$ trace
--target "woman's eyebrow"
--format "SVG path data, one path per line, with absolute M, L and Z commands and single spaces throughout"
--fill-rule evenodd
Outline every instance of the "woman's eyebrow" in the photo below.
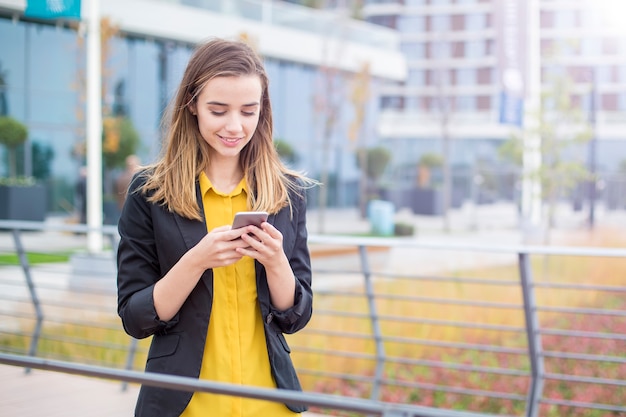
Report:
M 216 101 L 210 101 L 206 103 L 209 105 L 213 105 L 226 107 L 230 106 L 228 104 Z M 251 103 L 243 104 L 242 107 L 249 107 L 258 106 L 259 104 L 259 102 L 253 102 Z

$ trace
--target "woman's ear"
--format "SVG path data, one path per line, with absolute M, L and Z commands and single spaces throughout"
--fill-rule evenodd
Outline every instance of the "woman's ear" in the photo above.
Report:
M 190 111 L 192 115 L 197 116 L 197 112 L 195 104 L 195 102 L 192 102 L 187 106 L 189 111 Z

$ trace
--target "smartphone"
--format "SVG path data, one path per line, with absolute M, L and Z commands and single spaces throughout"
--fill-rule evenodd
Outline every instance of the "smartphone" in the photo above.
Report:
M 254 211 L 256 212 L 240 212 L 236 213 L 232 225 L 232 229 L 237 229 L 249 225 L 254 225 L 260 228 L 261 222 L 267 221 L 268 217 L 268 212 Z

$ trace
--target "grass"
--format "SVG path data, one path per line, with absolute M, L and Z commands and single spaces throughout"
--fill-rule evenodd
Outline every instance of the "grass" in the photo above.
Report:
M 64 263 L 68 262 L 72 252 L 43 253 L 39 253 L 27 252 L 26 256 L 29 263 L 31 265 L 46 263 Z M 20 260 L 16 253 L 0 253 L 0 264 L 5 266 L 9 265 L 13 266 L 20 265 Z
M 120 322 L 109 318 L 102 321 L 97 327 L 91 326 L 68 324 L 44 324 L 37 348 L 37 355 L 45 358 L 119 368 L 125 367 L 131 338 L 122 330 Z M 0 351 L 18 352 L 24 354 L 29 351 L 34 323 L 25 325 L 20 334 L 6 334 L 0 338 Z M 143 369 L 145 362 L 149 339 L 139 341 L 139 348 L 133 362 L 134 369 Z

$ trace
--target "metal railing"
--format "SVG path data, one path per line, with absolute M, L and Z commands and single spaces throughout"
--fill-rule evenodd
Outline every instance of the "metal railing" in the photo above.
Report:
M 626 249 L 513 245 L 470 245 L 460 242 L 428 242 L 412 239 L 342 237 L 314 235 L 309 237 L 313 254 L 315 305 L 313 321 L 300 333 L 288 336 L 296 365 L 305 385 L 316 385 L 316 391 L 332 392 L 339 380 L 354 391 L 339 398 L 306 392 L 288 398 L 323 408 L 354 411 L 377 415 L 404 415 L 411 416 L 466 415 L 451 411 L 450 398 L 456 398 L 455 408 L 466 403 L 468 411 L 490 402 L 489 414 L 542 416 L 542 406 L 624 413 L 623 399 L 626 395 L 626 336 L 619 326 L 626 325 L 625 287 L 619 278 L 610 278 L 626 261 Z M 80 244 L 80 235 L 88 230 L 86 226 L 0 221 L 0 253 L 16 253 L 21 267 L 0 265 L 1 316 L 13 319 L 0 321 L 0 339 L 11 337 L 30 342 L 13 350 L 3 347 L 0 362 L 77 373 L 68 368 L 86 366 L 92 374 L 131 383 L 162 384 L 167 377 L 131 371 L 143 365 L 147 347 L 122 335 L 115 313 L 114 275 L 103 277 L 108 283 L 73 284 L 71 268 L 67 263 L 56 267 L 52 264 L 30 265 L 26 253 L 61 251 L 66 247 L 60 243 L 52 247 L 46 243 L 74 239 Z M 103 335 L 65 335 L 60 342 L 84 347 L 75 351 L 82 352 L 94 346 L 117 353 L 116 358 L 82 358 L 76 353 L 55 352 L 47 348 L 54 340 L 53 332 L 43 332 L 44 327 L 72 325 L 101 330 Z M 580 267 L 582 259 L 602 260 L 602 265 L 613 259 L 602 283 L 570 277 L 571 271 L 537 277 L 537 261 Z M 234 387 L 228 392 L 206 381 L 180 381 L 182 389 L 203 390 L 246 396 L 260 395 L 271 400 L 281 398 L 248 387 Z M 589 400 L 551 394 L 554 386 L 564 386 L 571 392 L 593 386 L 610 390 L 613 396 Z M 428 392 L 440 400 L 436 407 L 408 408 L 393 401 L 420 403 Z M 117 229 L 107 226 L 101 231 L 110 238 L 112 252 L 117 247 Z M 579 328 L 561 325 L 560 321 L 575 322 L 582 316 L 590 322 Z M 565 304 L 554 304 L 551 294 L 570 293 Z M 388 283 L 408 282 L 399 292 L 389 292 Z M 442 314 L 456 309 L 462 313 L 456 316 Z M 315 255 L 321 248 L 328 253 L 324 258 Z M 594 301 L 587 295 L 592 294 L 605 302 Z M 355 395 L 369 400 L 353 402 Z M 347 328 L 333 327 L 338 323 L 346 323 Z M 514 403 L 518 406 L 506 408 L 505 403 Z M 23 325 L 14 328 L 15 319 Z M 604 375 L 598 369 L 609 369 Z

